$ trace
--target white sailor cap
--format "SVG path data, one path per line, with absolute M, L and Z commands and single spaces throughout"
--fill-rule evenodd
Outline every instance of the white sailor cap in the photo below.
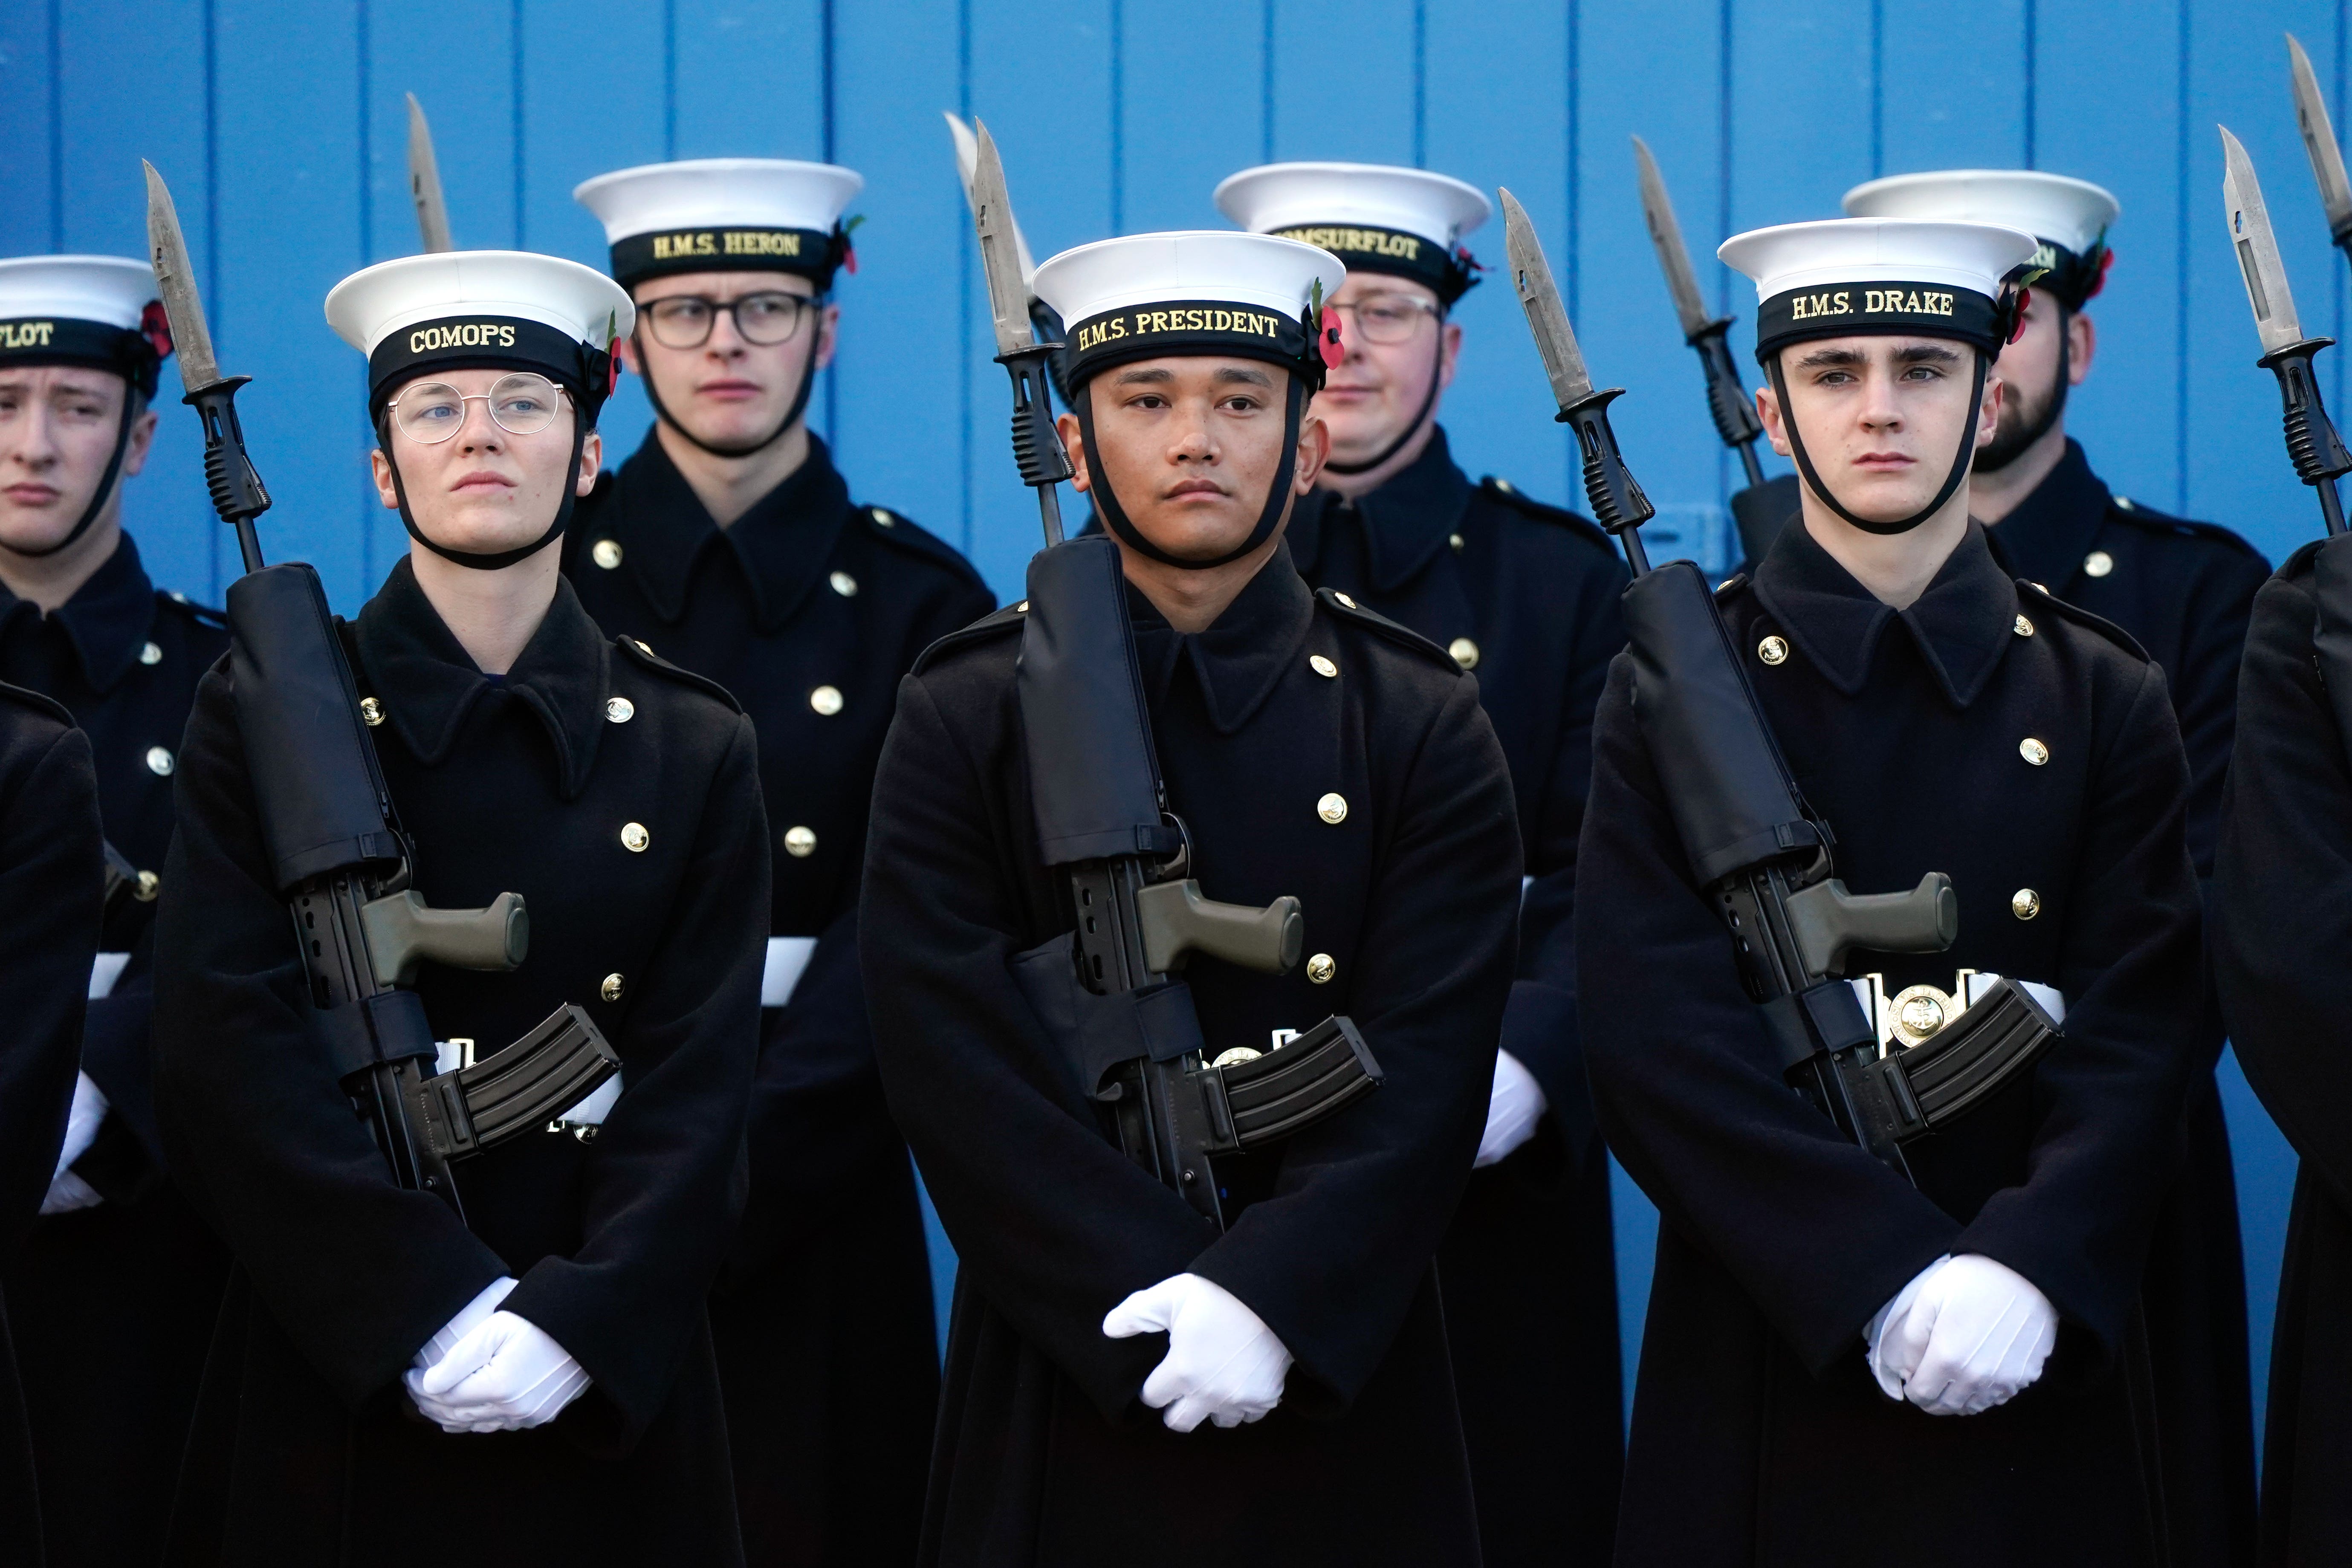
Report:
M 1863 334 L 1896 334 L 1958 338 L 1994 356 L 2013 336 L 2020 310 L 2016 283 L 2030 280 L 2038 241 L 2022 229 L 1973 223 L 1847 217 L 1780 226 L 1735 235 L 1718 248 L 1718 258 L 1755 281 L 1759 297 L 1757 355 L 1761 363 L 1792 342 Z
M 835 268 L 846 261 L 853 273 L 856 265 L 840 215 L 865 185 L 861 174 L 837 165 L 777 159 L 715 158 L 645 165 L 596 176 L 578 185 L 572 193 L 604 226 L 614 277 L 628 287 L 665 275 L 722 270 L 784 271 L 809 277 L 821 290 L 830 287 Z
M 171 352 L 170 330 L 158 302 L 156 280 L 148 262 L 105 256 L 68 255 L 0 259 L 0 363 L 85 365 L 123 375 L 145 395 L 153 395 L 161 358 Z
M 2022 229 L 2038 237 L 2042 253 L 2035 261 L 2048 274 L 2037 287 L 2051 289 L 2074 310 L 2099 291 L 2112 257 L 2104 237 L 2121 211 L 2119 202 L 2108 190 L 2086 181 L 2035 170 L 1948 170 L 1891 176 L 1859 184 L 1845 195 L 1843 205 L 1849 216 L 1972 222 Z
M 405 257 L 380 263 L 346 278 L 331 291 L 324 305 L 327 320 L 340 336 L 369 356 L 371 408 L 377 411 L 399 385 L 425 372 L 471 368 L 533 370 L 568 388 L 591 419 L 612 388 L 614 374 L 612 344 L 633 328 L 635 309 L 625 289 L 594 269 L 563 258 L 517 251 L 452 251 Z
M 1405 277 L 1426 285 L 1449 305 L 1476 281 L 1476 268 L 1461 239 L 1488 220 L 1493 207 L 1483 192 L 1457 179 L 1411 167 L 1318 162 L 1267 164 L 1232 174 L 1216 186 L 1214 199 L 1221 211 L 1246 230 L 1297 239 L 1337 254 L 1350 269 Z
M 1033 289 L 1066 323 L 1066 380 L 1074 387 L 1113 364 L 1174 355 L 1215 355 L 1261 359 L 1283 366 L 1318 387 L 1324 369 L 1339 358 L 1337 344 L 1325 340 L 1320 306 L 1343 283 L 1347 270 L 1335 255 L 1310 245 L 1270 236 L 1226 231 L 1179 231 L 1124 237 L 1084 245 L 1046 259 L 1034 272 Z

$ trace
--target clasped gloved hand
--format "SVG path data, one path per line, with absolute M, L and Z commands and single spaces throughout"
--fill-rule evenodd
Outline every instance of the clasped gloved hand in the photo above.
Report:
M 1115 1340 L 1159 1331 L 1170 1334 L 1169 1351 L 1143 1384 L 1141 1395 L 1146 1405 L 1163 1411 L 1164 1425 L 1178 1432 L 1192 1432 L 1205 1418 L 1224 1428 L 1258 1421 L 1279 1404 L 1293 1357 L 1266 1324 L 1234 1295 L 1202 1277 L 1184 1272 L 1129 1296 L 1105 1317 L 1102 1332 Z
M 1922 1271 L 1873 1320 L 1866 1331 L 1868 1364 L 1887 1397 L 1905 1399 L 1929 1415 L 1975 1415 L 2004 1404 L 2038 1380 L 2056 1340 L 2057 1314 L 2046 1297 L 2027 1279 L 1988 1257 L 1966 1254 L 1940 1258 Z
M 1508 1051 L 1498 1050 L 1485 1128 L 1473 1168 L 1487 1167 L 1508 1156 L 1531 1138 L 1549 1106 L 1547 1095 L 1530 1071 Z
M 495 1309 L 517 1283 L 504 1278 L 484 1290 L 416 1353 L 415 1367 L 403 1379 L 419 1411 L 448 1432 L 482 1433 L 525 1429 L 548 1423 L 589 1387 L 589 1375 L 554 1338 L 518 1315 Z

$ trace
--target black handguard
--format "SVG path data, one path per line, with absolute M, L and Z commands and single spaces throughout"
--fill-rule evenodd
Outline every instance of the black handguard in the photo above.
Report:
M 1195 953 L 1265 973 L 1287 973 L 1304 952 L 1304 922 L 1297 899 L 1286 896 L 1264 910 L 1214 902 L 1184 872 L 1190 860 L 1181 826 L 1167 814 L 1131 634 L 1117 546 L 1106 536 L 1090 535 L 1049 547 L 1032 559 L 1016 687 L 1041 852 L 1047 864 L 1067 868 L 1076 920 L 1072 956 L 1082 986 L 1097 995 L 1162 990 Z M 1277 1049 L 1232 1048 L 1210 1064 L 1190 1003 L 1156 1015 L 1179 1035 L 1141 1056 L 1105 1065 L 1080 1058 L 1087 1090 L 1109 1110 L 1124 1152 L 1221 1226 L 1225 1222 L 1213 1159 L 1263 1148 L 1329 1117 L 1381 1084 L 1381 1069 L 1351 1022 L 1335 1016 Z

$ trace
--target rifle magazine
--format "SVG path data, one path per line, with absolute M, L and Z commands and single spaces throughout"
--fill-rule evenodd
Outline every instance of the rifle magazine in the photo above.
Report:
M 1384 1075 L 1351 1019 L 1335 1015 L 1276 1051 L 1214 1071 L 1221 1077 L 1235 1144 L 1244 1152 L 1255 1151 L 1327 1119 L 1381 1086 Z
M 620 1058 L 583 1008 L 566 1003 L 520 1039 L 472 1066 L 431 1080 L 461 1100 L 473 1136 L 467 1153 L 491 1148 L 545 1125 L 549 1120 L 588 1096 L 621 1069 Z
M 2032 995 L 2004 977 L 1937 1035 L 1886 1058 L 1890 1077 L 1903 1079 L 1919 1110 L 1919 1127 L 1905 1131 L 1906 1138 L 1952 1123 L 2025 1075 L 2059 1037 L 2059 1026 Z

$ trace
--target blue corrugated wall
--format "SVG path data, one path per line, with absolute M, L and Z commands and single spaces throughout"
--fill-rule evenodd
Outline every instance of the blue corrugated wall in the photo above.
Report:
M 1705 251 L 1727 231 L 1832 213 L 1843 188 L 1872 174 L 1957 164 L 2027 164 L 2099 180 L 2123 200 L 2096 372 L 2070 414 L 2102 474 L 2126 494 L 2235 527 L 2277 559 L 2318 528 L 2310 499 L 2292 479 L 2219 211 L 2218 119 L 2241 135 L 2265 176 L 2308 329 L 2342 335 L 2345 265 L 2330 251 L 2289 111 L 2282 31 L 2302 37 L 2343 120 L 2348 40 L 2344 1 L 1997 0 L 1964 8 L 1916 0 L 0 0 L 0 253 L 144 251 L 139 159 L 152 159 L 175 190 L 226 366 L 257 378 L 242 406 L 278 509 L 262 523 L 269 552 L 315 561 L 341 609 L 363 600 L 404 542 L 367 485 L 361 361 L 326 331 L 320 301 L 339 277 L 415 247 L 404 169 L 404 90 L 425 102 L 460 244 L 526 247 L 601 263 L 600 235 L 568 191 L 592 173 L 668 157 L 759 154 L 839 160 L 866 174 L 859 275 L 842 280 L 845 346 L 814 410 L 859 495 L 902 509 L 965 548 L 1008 596 L 1034 544 L 1034 511 L 1012 478 L 970 236 L 939 110 L 978 112 L 1003 145 L 1024 226 L 1038 256 L 1110 233 L 1221 224 L 1208 194 L 1224 173 L 1272 157 L 1411 162 L 1516 191 L 1543 231 L 1597 374 L 1633 390 L 1617 415 L 1625 450 L 1685 552 L 1720 561 L 1728 476 L 1643 235 L 1626 136 L 1650 141 L 1724 309 L 1752 307 Z M 1470 342 L 1446 420 L 1464 463 L 1556 500 L 1575 493 L 1570 454 L 1508 293 L 1489 286 L 1461 307 Z M 192 420 L 173 415 L 126 509 L 158 578 L 215 604 L 235 560 L 205 502 Z M 2265 1354 L 2293 1159 L 2229 1063 L 2258 1369 Z M 1620 1183 L 1627 1342 L 1637 1342 L 1654 1215 Z M 647 419 L 641 395 L 625 384 L 606 422 L 625 450 Z M 2323 361 L 2340 409 L 2347 355 Z

